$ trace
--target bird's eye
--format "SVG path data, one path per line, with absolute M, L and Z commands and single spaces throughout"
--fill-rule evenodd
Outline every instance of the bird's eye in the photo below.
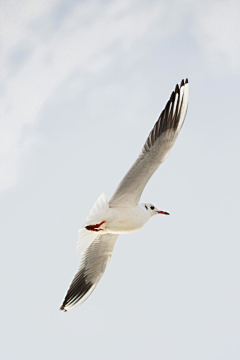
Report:
M 150 209 L 153 210 L 154 210 L 154 206 L 151 206 Z
M 148 208 L 145 204 L 145 207 L 148 211 Z

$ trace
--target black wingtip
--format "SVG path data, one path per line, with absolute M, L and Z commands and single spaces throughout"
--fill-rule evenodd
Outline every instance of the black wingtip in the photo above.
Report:
M 186 77 L 185 82 L 183 78 L 180 84 L 180 88 L 185 85 L 188 84 L 188 78 L 187 79 Z
M 162 134 L 168 130 L 168 129 L 172 129 L 174 134 L 177 136 L 181 128 L 184 121 L 185 120 L 181 118 L 182 110 L 183 105 L 186 107 L 184 117 L 185 118 L 187 106 L 183 101 L 185 93 L 187 89 L 187 85 L 185 89 L 184 86 L 189 82 L 187 77 L 186 80 L 182 79 L 180 85 L 176 83 L 175 89 L 172 93 L 165 107 L 162 111 L 158 119 L 148 137 L 145 143 L 142 151 L 145 152 L 149 151 L 149 150 L 160 136 Z M 180 120 L 181 120 L 181 126 L 179 129 L 178 127 Z M 187 95 L 187 90 L 186 92 Z

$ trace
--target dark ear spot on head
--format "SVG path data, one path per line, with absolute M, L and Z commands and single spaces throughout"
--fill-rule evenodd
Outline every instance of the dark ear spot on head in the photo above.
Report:
M 145 205 L 146 210 L 148 210 L 148 207 Z

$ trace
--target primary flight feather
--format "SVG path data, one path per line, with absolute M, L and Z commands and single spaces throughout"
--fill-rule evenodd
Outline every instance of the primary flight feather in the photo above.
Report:
M 148 181 L 159 166 L 167 157 L 181 129 L 187 112 L 189 96 L 189 90 L 188 79 L 181 81 L 180 86 L 176 85 L 175 89 L 149 135 L 138 158 L 120 183 L 109 203 L 104 193 L 100 196 L 94 205 L 79 232 L 79 237 L 77 247 L 78 252 L 82 254 L 81 262 L 79 269 L 72 282 L 60 310 L 68 311 L 76 307 L 86 300 L 95 288 L 98 282 L 102 276 L 110 260 L 114 246 L 119 234 L 134 232 L 144 226 L 151 217 L 157 214 L 168 214 L 167 212 L 158 210 L 153 204 L 139 204 L 140 197 Z

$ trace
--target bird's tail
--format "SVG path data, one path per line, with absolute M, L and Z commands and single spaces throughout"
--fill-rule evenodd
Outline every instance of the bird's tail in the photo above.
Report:
M 108 209 L 109 207 L 108 201 L 105 194 L 103 192 L 100 197 L 97 200 L 91 210 L 83 225 L 79 230 L 79 236 L 77 246 L 77 252 L 81 254 L 88 248 L 95 239 L 99 233 L 98 233 L 97 229 L 96 231 L 90 231 L 86 228 L 91 228 L 91 224 L 96 224 L 96 221 L 99 220 L 99 216 L 98 218 L 99 213 L 103 211 Z M 104 222 L 104 219 L 102 219 L 102 222 Z

